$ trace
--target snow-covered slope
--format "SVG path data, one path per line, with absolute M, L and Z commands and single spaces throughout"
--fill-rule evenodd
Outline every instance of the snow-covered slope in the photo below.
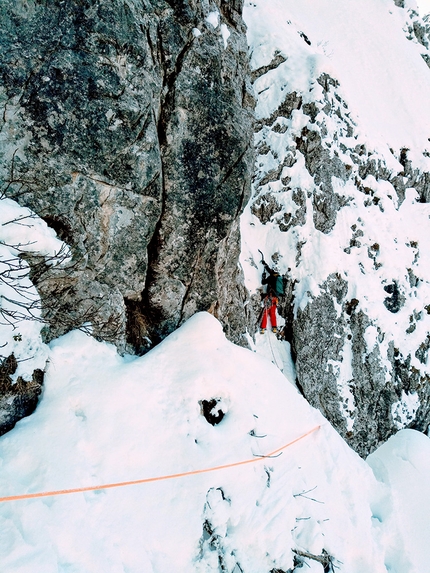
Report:
M 409 148 L 416 165 L 429 170 L 430 160 L 423 158 L 422 152 L 430 149 L 430 119 L 428 100 L 430 89 L 430 75 L 428 67 L 420 55 L 424 47 L 408 40 L 403 29 L 407 17 L 404 9 L 395 6 L 393 0 L 349 0 L 347 6 L 343 0 L 303 0 L 299 3 L 292 0 L 272 0 L 269 7 L 264 0 L 246 2 L 244 15 L 249 28 L 248 35 L 252 51 L 252 66 L 255 70 L 269 63 L 276 49 L 289 60 L 277 70 L 267 74 L 255 84 L 258 94 L 257 118 L 262 118 L 275 111 L 285 94 L 296 90 L 301 92 L 308 101 L 314 101 L 313 89 L 316 78 L 322 73 L 328 73 L 340 82 L 342 95 L 358 125 L 357 133 L 363 137 L 367 146 L 385 154 L 390 146 L 399 155 L 401 148 Z M 263 91 L 270 84 L 270 90 Z
M 429 439 L 412 431 L 406 438 L 413 449 L 411 457 L 405 448 L 401 456 L 410 462 L 407 473 L 397 474 L 393 460 L 397 448 L 387 445 L 371 464 L 378 467 L 378 482 L 368 465 L 351 450 L 317 411 L 310 407 L 278 369 L 251 351 L 234 346 L 225 339 L 221 326 L 210 314 L 198 314 L 146 356 L 135 359 L 118 357 L 115 348 L 75 331 L 53 343 L 43 398 L 35 414 L 18 423 L 14 431 L 0 438 L 0 496 L 96 485 L 185 472 L 251 459 L 279 448 L 320 425 L 319 429 L 272 458 L 212 472 L 122 488 L 0 503 L 1 542 L 0 557 L 4 573 L 127 573 L 204 572 L 255 573 L 290 570 L 305 559 L 308 571 L 323 573 L 323 565 L 317 560 L 300 556 L 307 553 L 326 562 L 326 569 L 356 573 L 395 571 L 399 573 L 422 572 L 430 556 L 424 542 L 425 532 L 414 531 L 415 543 L 423 539 L 421 555 L 411 560 L 411 532 L 400 529 L 395 508 L 413 498 L 428 500 L 428 485 L 418 478 L 423 468 L 421 458 L 429 453 Z M 225 415 L 219 425 L 211 426 L 202 414 L 200 401 L 215 398 Z M 383 462 L 389 469 L 389 480 L 397 479 L 394 499 L 385 483 L 388 479 L 380 467 Z
M 421 56 L 425 48 L 410 31 L 421 22 L 416 12 L 398 7 L 390 0 L 324 0 L 318 2 L 285 0 L 245 2 L 245 17 L 251 49 L 254 85 L 257 97 L 255 142 L 257 153 L 254 194 L 242 218 L 242 261 L 247 285 L 258 305 L 262 267 L 258 250 L 262 250 L 268 262 L 272 256 L 290 279 L 291 295 L 279 308 L 288 325 L 287 338 L 292 343 L 299 385 L 310 402 L 322 410 L 362 456 L 367 454 L 397 429 L 411 425 L 425 431 L 429 425 L 430 397 L 428 356 L 430 323 L 430 281 L 427 245 L 430 234 L 430 158 L 430 70 Z

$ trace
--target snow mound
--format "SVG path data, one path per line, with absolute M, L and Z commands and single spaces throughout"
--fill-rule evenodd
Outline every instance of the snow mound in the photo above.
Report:
M 14 430 L 0 439 L 0 496 L 89 486 L 185 472 L 251 459 L 279 448 L 321 424 L 321 428 L 283 451 L 278 457 L 213 472 L 121 488 L 45 498 L 0 503 L 2 570 L 17 573 L 43 572 L 106 573 L 214 572 L 219 571 L 253 573 L 292 568 L 294 562 L 307 561 L 311 571 L 323 573 L 322 563 L 300 555 L 331 556 L 340 571 L 385 573 L 385 522 L 374 517 L 374 507 L 390 506 L 386 488 L 378 483 L 368 465 L 349 449 L 318 411 L 310 407 L 280 371 L 266 359 L 226 341 L 220 324 L 209 314 L 201 312 L 143 358 L 119 357 L 114 347 L 75 331 L 52 343 L 43 399 L 32 417 L 20 421 Z M 201 401 L 214 399 L 225 414 L 220 424 L 210 425 L 202 414 Z
M 372 468 L 378 480 L 386 484 L 391 497 L 392 511 L 390 516 L 385 515 L 388 507 L 381 505 L 381 512 L 374 517 L 382 522 L 386 522 L 386 532 L 392 532 L 391 538 L 387 538 L 387 564 L 390 562 L 391 570 L 408 571 L 414 572 L 425 571 L 428 567 L 429 552 L 428 548 L 430 503 L 430 440 L 424 435 L 413 430 L 406 429 L 393 436 L 375 452 L 368 457 L 368 462 Z M 396 531 L 400 532 L 398 536 L 392 534 Z

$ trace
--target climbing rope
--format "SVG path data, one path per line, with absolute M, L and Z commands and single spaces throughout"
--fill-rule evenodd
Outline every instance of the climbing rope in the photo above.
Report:
M 172 479 L 221 470 L 247 464 L 255 463 L 268 458 L 273 458 L 276 454 L 280 454 L 284 450 L 318 430 L 321 426 L 318 425 L 306 433 L 301 436 L 266 455 L 262 455 L 246 460 L 218 466 L 180 473 L 154 477 L 130 481 L 106 484 L 95 486 L 90 486 L 78 488 L 33 493 L 3 497 L 0 498 L 0 502 L 14 501 L 21 500 L 47 497 L 63 495 L 123 487 Z
M 271 336 L 269 332 L 268 331 L 268 336 L 269 344 L 271 351 L 273 357 L 274 363 L 278 368 L 282 373 L 282 369 L 279 366 L 276 360 L 276 359 L 271 342 Z

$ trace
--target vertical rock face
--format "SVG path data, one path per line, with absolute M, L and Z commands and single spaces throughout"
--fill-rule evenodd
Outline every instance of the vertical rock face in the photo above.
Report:
M 196 2 L 138 1 L 84 2 L 73 0 L 46 2 L 5 0 L 0 8 L 2 53 L 0 88 L 2 153 L 0 167 L 3 194 L 36 211 L 73 250 L 73 260 L 64 270 L 38 266 L 32 277 L 41 294 L 49 327 L 45 334 L 48 339 L 88 323 L 96 336 L 125 348 L 127 341 L 139 350 L 164 337 L 197 310 L 211 309 L 224 323 L 232 339 L 238 340 L 244 330 L 243 295 L 238 274 L 238 217 L 247 198 L 253 153 L 250 145 L 253 102 L 249 89 L 245 28 L 241 18 L 241 2 Z M 236 322 L 228 317 L 231 313 L 238 317 Z
M 430 188 L 428 174 L 413 167 L 405 149 L 400 155 L 398 172 L 388 168 L 385 158 L 357 143 L 356 126 L 350 116 L 347 104 L 337 92 L 340 83 L 323 73 L 315 83 L 321 87 L 322 100 L 304 102 L 296 92 L 289 93 L 277 111 L 268 118 L 257 122 L 257 169 L 250 211 L 272 236 L 270 243 L 276 245 L 278 258 L 293 269 L 290 278 L 296 281 L 294 292 L 280 308 L 280 313 L 287 321 L 285 333 L 291 343 L 296 362 L 297 384 L 311 404 L 319 409 L 357 452 L 365 456 L 401 427 L 407 426 L 426 431 L 429 423 L 430 397 L 427 361 L 427 312 L 424 306 L 425 295 L 416 289 L 427 282 L 417 252 L 419 241 L 407 241 L 410 231 L 398 235 L 390 228 L 405 198 L 406 190 L 414 189 L 420 201 L 415 209 L 419 215 L 420 204 L 427 202 Z M 348 221 L 346 236 L 339 219 L 344 208 L 349 210 L 342 221 Z M 389 257 L 401 257 L 405 265 L 401 270 Z M 403 253 L 399 254 L 398 243 L 402 243 Z M 409 214 L 401 218 L 403 226 Z M 378 231 L 374 226 L 375 217 L 378 221 Z
M 159 47 L 161 60 L 169 63 L 165 73 L 158 130 L 162 163 L 162 213 L 149 248 L 150 263 L 141 315 L 150 332 L 158 339 L 169 333 L 184 320 L 203 308 L 210 309 L 221 318 L 227 315 L 229 306 L 233 314 L 244 315 L 238 305 L 239 297 L 233 294 L 237 278 L 237 263 L 239 248 L 237 220 L 248 197 L 250 161 L 253 155 L 250 145 L 250 132 L 252 101 L 247 84 L 247 47 L 245 41 L 245 30 L 239 16 L 240 4 L 221 3 L 219 10 L 212 11 L 206 21 L 201 8 L 197 14 L 189 8 L 178 18 L 178 13 L 172 13 L 172 20 L 166 21 L 166 34 Z M 228 321 L 233 336 L 240 333 L 232 322 Z M 175 27 L 177 31 L 173 44 L 170 38 Z

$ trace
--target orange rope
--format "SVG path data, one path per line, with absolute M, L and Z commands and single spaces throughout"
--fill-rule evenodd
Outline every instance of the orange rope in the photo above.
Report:
M 90 486 L 79 488 L 26 494 L 4 497 L 0 498 L 0 502 L 12 501 L 70 494 L 114 488 L 153 482 L 205 473 L 229 468 L 233 467 L 257 462 L 271 457 L 308 436 L 320 428 L 320 426 L 316 426 L 311 430 L 301 436 L 279 448 L 265 455 L 243 461 L 223 465 L 209 468 L 202 469 L 186 472 L 155 477 L 123 482 L 114 483 L 95 486 Z

